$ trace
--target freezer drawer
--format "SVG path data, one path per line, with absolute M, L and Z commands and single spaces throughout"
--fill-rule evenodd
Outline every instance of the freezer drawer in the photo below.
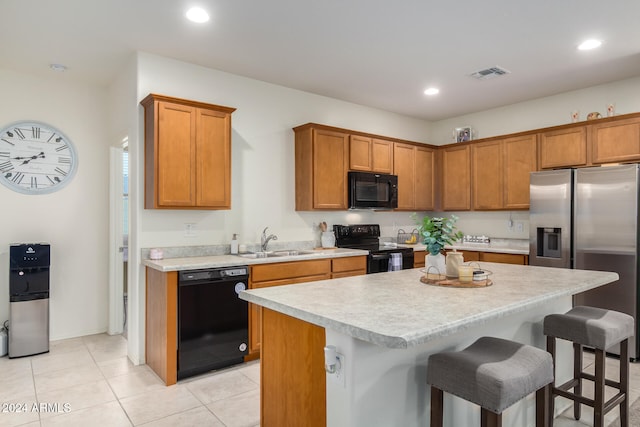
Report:
M 49 298 L 42 298 L 29 301 L 11 302 L 10 307 L 9 340 L 9 358 L 13 358 L 49 352 Z

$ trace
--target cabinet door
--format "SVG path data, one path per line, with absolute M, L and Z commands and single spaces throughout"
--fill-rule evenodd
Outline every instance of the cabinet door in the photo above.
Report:
M 613 162 L 618 162 L 635 161 L 640 159 L 640 119 L 631 119 L 592 125 L 590 130 L 592 155 L 594 164 Z
M 197 192 L 196 205 L 200 207 L 225 208 L 231 208 L 231 178 L 230 115 L 222 112 L 202 109 L 197 109 L 197 131 L 196 142 L 197 164 L 196 172 L 197 178 Z
M 521 265 L 526 265 L 526 255 L 512 254 L 497 253 L 485 252 L 481 252 L 480 255 L 480 261 L 487 262 L 503 263 Z
M 313 152 L 313 191 L 314 209 L 347 209 L 347 186 L 346 182 L 348 165 L 348 135 L 333 131 L 314 129 Z
M 156 155 L 157 156 L 156 173 L 157 205 L 161 207 L 195 206 L 196 186 L 195 166 L 196 156 L 196 110 L 192 107 L 166 102 L 158 102 L 158 125 Z
M 398 209 L 415 209 L 415 186 L 416 182 L 414 166 L 415 162 L 415 151 L 412 145 L 396 143 L 394 146 L 394 170 L 398 177 Z
M 379 139 L 372 139 L 371 143 L 372 171 L 382 173 L 389 174 L 393 174 L 393 142 Z
M 443 181 L 442 185 L 443 191 L 442 196 L 443 210 L 470 210 L 471 205 L 470 200 L 470 149 L 469 145 L 465 145 L 454 147 L 448 147 L 443 150 L 442 155 Z
M 430 211 L 434 209 L 434 175 L 435 159 L 434 150 L 429 148 L 415 146 L 415 210 Z
M 587 164 L 587 151 L 586 128 L 583 126 L 579 127 L 546 132 L 540 133 L 540 153 L 539 151 L 540 168 L 555 168 L 575 166 L 582 166 Z
M 530 180 L 530 173 L 537 170 L 537 138 L 535 134 L 526 136 L 511 138 L 504 140 L 503 145 L 503 155 L 504 179 L 503 183 L 504 193 L 504 207 L 508 209 L 528 209 L 530 196 L 529 192 Z
M 503 209 L 503 180 L 502 141 L 498 140 L 494 141 L 474 144 L 472 148 L 473 180 L 473 203 L 474 209 L 480 210 Z
M 355 135 L 350 135 L 349 152 L 349 169 L 357 171 L 372 171 L 372 142 L 371 138 Z

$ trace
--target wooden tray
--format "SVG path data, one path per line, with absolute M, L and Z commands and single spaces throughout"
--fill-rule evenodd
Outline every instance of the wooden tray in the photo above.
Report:
M 426 274 L 420 277 L 420 281 L 423 283 L 435 286 L 447 287 L 460 288 L 478 288 L 491 286 L 494 283 L 489 279 L 467 282 L 462 282 L 456 278 L 447 279 L 446 276 L 434 274 Z

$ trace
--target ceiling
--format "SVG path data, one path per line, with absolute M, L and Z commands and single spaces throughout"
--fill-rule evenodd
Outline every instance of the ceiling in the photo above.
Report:
M 438 120 L 640 75 L 640 0 L 561 0 L 542 2 L 515 0 L 320 0 L 0 0 L 0 67 L 38 75 L 50 75 L 49 63 L 61 63 L 69 68 L 57 78 L 108 86 L 135 50 L 148 52 L 292 88 L 428 120 Z M 197 5 L 207 9 L 212 18 L 207 24 L 194 24 L 183 18 L 187 7 Z M 507 69 L 512 73 L 489 80 L 475 80 L 469 74 L 495 65 Z M 603 39 L 603 46 L 593 51 L 577 51 L 576 46 L 586 38 Z M 422 93 L 429 86 L 440 87 L 440 94 L 430 98 Z

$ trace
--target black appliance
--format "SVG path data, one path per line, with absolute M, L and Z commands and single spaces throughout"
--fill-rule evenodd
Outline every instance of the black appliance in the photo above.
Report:
M 393 209 L 397 208 L 398 186 L 398 177 L 395 175 L 391 175 L 362 172 L 348 172 L 348 181 L 349 209 Z
M 36 244 L 11 244 L 10 250 L 9 288 L 10 296 L 9 337 L 9 358 L 21 357 L 49 352 L 49 302 L 50 280 L 50 245 L 45 243 Z
M 249 270 L 247 266 L 183 271 L 179 272 L 178 289 L 178 360 L 177 377 L 180 379 L 243 362 L 248 348 L 248 303 L 239 298 L 239 293 L 247 288 Z
M 402 261 L 402 269 L 409 269 L 413 268 L 414 258 L 414 253 L 412 248 L 408 248 L 380 245 L 379 239 L 380 233 L 380 226 L 377 224 L 364 224 L 360 225 L 334 225 L 333 227 L 336 238 L 336 246 L 340 248 L 346 248 L 368 250 L 369 254 L 367 260 L 367 274 L 389 271 L 390 262 L 393 254 L 400 254 Z

